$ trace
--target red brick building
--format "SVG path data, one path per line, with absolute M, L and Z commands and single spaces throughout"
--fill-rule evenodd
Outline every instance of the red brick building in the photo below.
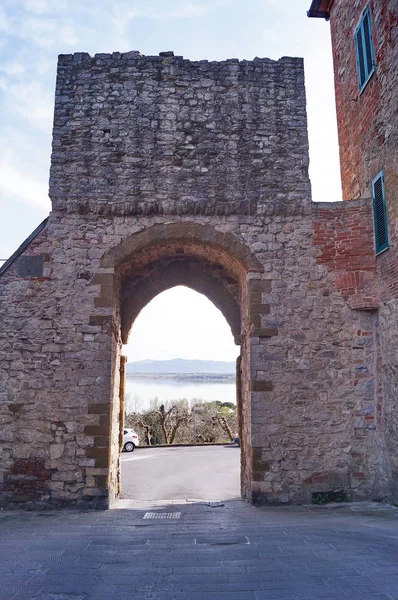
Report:
M 398 48 L 398 4 L 396 0 L 358 0 L 352 3 L 341 0 L 313 0 L 308 16 L 330 18 L 333 53 L 337 113 L 341 162 L 341 171 L 344 201 L 371 196 L 372 181 L 379 171 L 384 171 L 386 194 L 388 189 L 389 206 L 398 204 L 397 189 L 397 118 Z
M 373 288 L 379 295 L 379 308 L 375 315 L 378 338 L 378 352 L 376 363 L 379 422 L 384 434 L 384 440 L 379 443 L 387 451 L 390 471 L 384 474 L 392 483 L 391 494 L 397 500 L 398 480 L 398 458 L 394 437 L 398 428 L 398 378 L 397 374 L 398 354 L 398 253 L 397 249 L 398 227 L 398 0 L 313 0 L 307 16 L 330 19 L 334 67 L 335 89 L 343 196 L 343 200 L 371 199 L 373 204 L 374 248 L 377 275 Z

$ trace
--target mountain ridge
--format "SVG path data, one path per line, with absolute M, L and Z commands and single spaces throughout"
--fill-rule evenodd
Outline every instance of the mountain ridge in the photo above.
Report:
M 187 373 L 192 374 L 197 373 L 220 374 L 235 374 L 236 366 L 235 361 L 221 361 L 194 359 L 186 359 L 177 358 L 166 360 L 157 360 L 147 359 L 139 361 L 131 361 L 126 364 L 126 374 L 149 373 L 158 374 L 162 373 L 169 374 L 183 374 Z

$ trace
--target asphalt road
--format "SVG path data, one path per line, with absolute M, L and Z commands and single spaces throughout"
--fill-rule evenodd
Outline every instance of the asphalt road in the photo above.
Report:
M 201 447 L 138 448 L 132 453 L 123 453 L 121 457 L 122 483 L 121 499 L 133 499 L 138 501 L 181 500 L 202 500 L 215 501 L 226 500 L 240 497 L 240 449 L 235 446 L 207 446 Z

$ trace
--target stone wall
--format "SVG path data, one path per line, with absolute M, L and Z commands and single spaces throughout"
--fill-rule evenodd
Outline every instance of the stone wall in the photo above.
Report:
M 139 309 L 164 289 L 181 282 L 207 294 L 223 311 L 241 348 L 240 391 L 242 446 L 242 491 L 245 498 L 256 503 L 307 503 L 317 492 L 340 492 L 352 499 L 386 497 L 389 488 L 388 467 L 379 436 L 377 325 L 376 307 L 378 278 L 373 256 L 371 214 L 368 204 L 311 205 L 302 61 L 294 59 L 189 63 L 178 56 L 143 57 L 136 53 L 90 56 L 81 54 L 59 58 L 51 183 L 53 210 L 44 229 L 3 269 L 0 278 L 1 317 L 0 322 L 0 438 L 1 466 L 0 495 L 3 505 L 56 506 L 73 504 L 103 509 L 117 497 L 119 486 L 119 459 L 121 346 Z
M 219 218 L 181 218 L 179 224 L 167 223 L 169 244 L 164 244 L 163 227 L 150 218 L 102 217 L 52 214 L 47 227 L 24 256 L 42 256 L 53 250 L 46 277 L 19 278 L 14 264 L 1 278 L 2 306 L 14 306 L 1 320 L 2 349 L 2 466 L 4 470 L 3 497 L 7 500 L 31 500 L 34 505 L 72 503 L 101 507 L 108 504 L 108 492 L 118 488 L 119 373 L 118 369 L 121 334 L 120 298 L 131 277 L 119 274 L 120 267 L 103 267 L 109 260 L 109 248 L 121 249 L 119 240 L 137 241 L 136 258 L 149 248 L 164 256 L 179 238 L 180 250 L 199 262 L 198 249 L 216 264 L 230 260 L 230 273 L 239 281 L 242 318 L 243 489 L 246 497 L 257 502 L 307 502 L 315 491 L 345 490 L 349 497 L 361 499 L 385 494 L 379 475 L 383 457 L 377 453 L 377 412 L 375 402 L 375 313 L 351 310 L 336 285 L 335 273 L 322 264 L 322 254 L 313 242 L 313 217 L 227 217 L 221 225 Z M 228 253 L 244 239 L 241 249 L 250 249 L 244 266 Z M 218 241 L 219 232 L 231 242 L 222 258 Z M 25 476 L 31 464 L 43 466 L 40 475 Z M 145 238 L 129 235 L 133 222 Z M 314 206 L 316 221 L 324 207 Z M 203 238 L 194 239 L 200 224 Z M 25 481 L 33 481 L 28 494 Z M 248 265 L 248 257 L 255 256 L 257 260 Z M 16 482 L 20 482 L 19 492 L 14 494 Z M 134 262 L 127 250 L 129 267 Z
M 379 359 L 378 364 L 379 378 L 377 391 L 380 408 L 380 414 L 381 430 L 383 434 L 379 442 L 380 447 L 386 458 L 383 475 L 388 487 L 387 490 L 388 496 L 394 503 L 398 503 L 398 450 L 397 446 L 398 426 L 398 379 L 397 375 L 398 353 L 398 333 L 397 329 L 398 305 L 397 299 L 382 302 L 379 313 Z
M 55 210 L 118 214 L 252 214 L 272 210 L 301 210 L 310 200 L 307 174 L 308 156 L 303 63 L 301 59 L 283 58 L 278 61 L 257 58 L 252 61 L 229 60 L 220 62 L 190 61 L 168 53 L 158 56 L 142 56 L 137 52 L 90 55 L 81 53 L 60 56 L 56 89 L 50 193 Z
M 378 373 L 377 388 L 380 429 L 379 446 L 385 457 L 388 467 L 385 479 L 391 481 L 390 497 L 397 501 L 398 457 L 396 447 L 398 424 L 398 387 L 396 373 L 397 357 L 394 349 L 398 343 L 398 330 L 396 324 L 396 316 L 398 301 L 398 258 L 396 244 L 398 229 L 398 10 L 396 0 L 360 0 L 350 3 L 343 0 L 334 0 L 331 10 L 331 27 L 335 76 L 336 98 L 339 133 L 343 195 L 345 199 L 371 197 L 372 179 L 384 169 L 390 248 L 375 259 L 378 276 L 378 293 L 380 309 L 377 320 L 378 342 Z M 359 94 L 354 37 L 354 33 L 366 5 L 370 9 L 376 66 L 373 74 L 363 90 Z

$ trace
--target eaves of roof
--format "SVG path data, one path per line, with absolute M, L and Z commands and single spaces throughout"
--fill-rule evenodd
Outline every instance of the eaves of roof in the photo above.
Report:
M 308 17 L 323 18 L 329 21 L 330 17 L 330 11 L 334 0 L 312 0 L 310 8 L 307 12 Z

